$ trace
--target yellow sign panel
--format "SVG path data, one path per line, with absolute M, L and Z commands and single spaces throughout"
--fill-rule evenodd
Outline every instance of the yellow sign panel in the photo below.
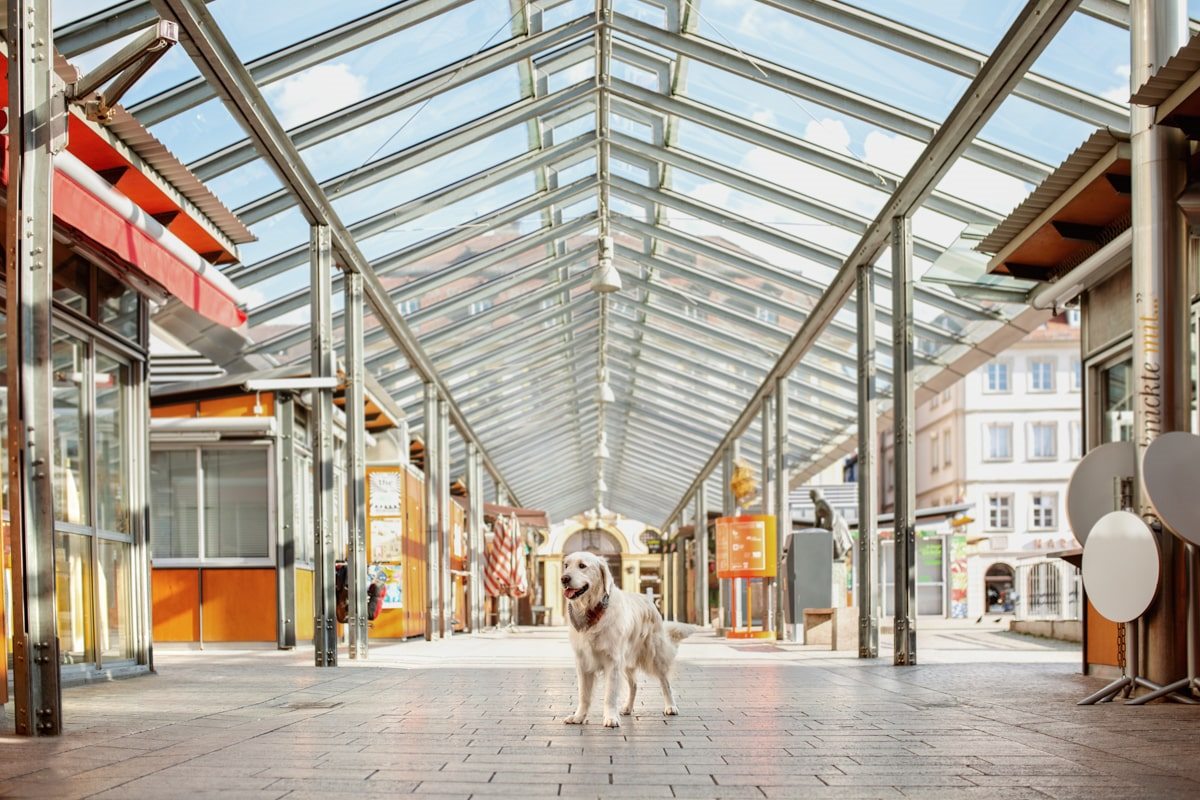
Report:
M 776 523 L 773 515 L 743 515 L 745 516 L 719 518 L 716 522 L 717 577 L 726 578 L 754 578 L 773 577 L 777 574 Z

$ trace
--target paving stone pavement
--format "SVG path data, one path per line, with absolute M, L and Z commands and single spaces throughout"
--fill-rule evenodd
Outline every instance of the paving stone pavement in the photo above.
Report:
M 31 740 L 12 736 L 12 703 L 0 721 L 0 798 L 204 798 L 261 800 L 415 795 L 424 798 L 518 797 L 625 798 L 996 798 L 1000 800 L 1199 797 L 1200 718 L 1196 709 L 1172 705 L 1079 707 L 1073 704 L 1101 683 L 1078 675 L 1078 652 L 1024 637 L 975 629 L 922 633 L 923 666 L 903 668 L 797 646 L 731 645 L 703 635 L 684 642 L 677 676 L 678 717 L 663 718 L 658 688 L 643 681 L 634 715 L 613 731 L 599 725 L 599 697 L 586 726 L 565 726 L 575 693 L 571 656 L 563 630 L 539 630 L 374 647 L 369 661 L 320 671 L 311 666 L 311 651 L 158 651 L 156 675 L 65 690 L 66 734 L 59 739 Z

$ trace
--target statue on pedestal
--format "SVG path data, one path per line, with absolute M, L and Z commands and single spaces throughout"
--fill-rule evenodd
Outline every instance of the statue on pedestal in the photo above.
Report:
M 845 518 L 830 505 L 819 488 L 814 488 L 809 492 L 815 508 L 815 527 L 831 531 L 833 539 L 833 559 L 838 562 L 842 561 L 854 545 Z

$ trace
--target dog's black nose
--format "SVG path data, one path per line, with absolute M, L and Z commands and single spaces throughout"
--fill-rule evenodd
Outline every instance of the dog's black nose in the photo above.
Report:
M 560 583 L 564 586 L 568 586 L 572 579 L 568 576 L 563 576 Z

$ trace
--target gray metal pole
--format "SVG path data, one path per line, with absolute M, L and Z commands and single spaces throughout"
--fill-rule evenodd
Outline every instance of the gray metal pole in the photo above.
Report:
M 477 448 L 473 443 L 467 442 L 468 513 L 467 517 L 469 552 L 469 626 L 471 633 L 476 634 L 481 630 L 482 560 L 482 477 Z
M 51 339 L 51 307 L 53 288 L 52 150 L 65 146 L 65 119 L 62 142 L 52 140 L 53 97 L 57 92 L 52 71 L 54 56 L 50 4 L 9 1 L 7 5 L 9 51 L 7 237 L 8 458 L 12 559 L 15 731 L 22 736 L 60 735 L 62 728 L 55 576 L 55 538 L 51 459 L 54 451 Z
M 451 573 L 451 541 L 453 533 L 450 510 L 451 498 L 450 489 L 449 428 L 449 416 L 448 405 L 444 398 L 438 397 L 438 446 L 437 450 L 438 464 L 437 472 L 438 482 L 438 508 L 440 543 L 440 619 L 439 623 L 440 635 L 444 638 L 453 634 L 452 620 L 454 599 L 453 584 Z
M 703 627 L 710 625 L 709 602 L 709 541 L 707 504 L 705 494 L 706 483 L 702 481 L 698 486 L 695 499 L 696 579 L 696 598 L 697 624 Z
M 736 464 L 740 454 L 740 442 L 736 439 L 731 441 L 725 451 L 722 489 L 723 503 L 722 514 L 727 517 L 737 515 L 737 502 L 731 484 Z M 718 583 L 719 587 L 719 604 L 721 611 L 722 627 L 728 629 L 732 624 L 732 609 L 730 604 L 733 588 L 731 581 L 727 579 L 720 579 Z
M 893 218 L 891 248 L 893 267 L 893 387 L 895 495 L 894 510 L 894 559 L 895 571 L 894 630 L 894 665 L 912 665 L 916 663 L 915 488 L 913 337 L 913 285 L 911 221 L 907 216 Z
M 783 572 L 782 552 L 784 543 L 791 530 L 790 479 L 787 457 L 789 445 L 789 409 L 788 378 L 784 376 L 776 379 L 775 392 L 775 475 L 773 512 L 777 521 L 777 552 L 779 559 L 779 574 L 776 580 L 776 623 L 775 627 L 777 638 L 782 641 L 785 637 L 786 577 Z
M 437 472 L 438 460 L 436 451 L 438 447 L 438 395 L 436 385 L 426 381 L 424 401 L 425 478 L 424 486 L 427 566 L 426 572 L 427 598 L 425 640 L 432 641 L 435 637 L 439 622 L 440 553 L 439 540 L 439 516 L 438 511 L 439 497 Z
M 277 402 L 280 430 L 280 464 L 281 498 L 280 521 L 280 545 L 277 570 L 279 585 L 280 618 L 278 640 L 279 648 L 292 649 L 297 645 L 296 634 L 296 534 L 302 510 L 298 508 L 297 487 L 297 466 L 295 430 L 295 412 L 297 401 L 291 392 L 277 394 Z
M 1182 131 L 1154 124 L 1156 108 L 1131 105 L 1132 241 L 1133 308 L 1134 326 L 1133 351 L 1134 441 L 1137 447 L 1135 491 L 1135 507 L 1144 520 L 1159 522 L 1142 482 L 1141 465 L 1145 449 L 1161 433 L 1189 428 L 1188 301 L 1185 262 L 1187 231 L 1175 201 L 1187 182 L 1187 143 Z M 1154 683 L 1170 683 L 1186 672 L 1186 642 L 1178 566 L 1183 560 L 1181 540 L 1163 529 L 1158 535 L 1161 564 L 1161 577 L 1157 597 L 1144 618 L 1148 646 L 1141 649 L 1144 661 L 1137 671 Z M 1186 43 L 1188 36 L 1187 3 L 1182 0 L 1135 0 L 1131 4 L 1131 87 L 1138 88 Z
M 333 389 L 321 388 L 312 391 L 314 542 L 314 637 L 315 663 L 317 667 L 337 666 L 337 651 L 334 523 L 334 492 Z M 336 361 L 332 335 L 331 306 L 333 253 L 331 230 L 327 225 L 312 226 L 310 240 L 312 315 L 311 373 L 314 378 L 331 378 L 336 376 Z
M 761 465 L 760 469 L 761 481 L 760 491 L 761 513 L 766 515 L 772 512 L 771 494 L 769 490 L 772 458 L 771 459 L 773 437 L 772 432 L 772 415 L 774 403 L 772 396 L 768 395 L 763 400 L 760 417 L 761 449 Z M 778 578 L 764 578 L 763 583 L 763 591 L 765 607 L 763 615 L 763 630 L 775 630 L 776 600 L 775 588 Z M 777 537 L 779 529 L 777 519 Z
M 874 658 L 878 657 L 879 615 L 879 597 L 877 567 L 878 551 L 876 516 L 878 505 L 878 473 L 876 467 L 875 449 L 877 440 L 877 386 L 874 288 L 874 268 L 868 264 L 860 266 L 857 276 L 858 416 L 857 428 L 858 536 L 858 573 L 855 580 L 857 595 L 859 623 L 859 658 Z
M 365 413 L 362 276 L 357 273 L 348 273 L 344 284 L 345 296 L 343 320 L 347 376 L 345 405 L 346 423 L 346 459 L 348 522 L 347 584 L 349 603 L 349 658 L 366 659 L 368 650 L 368 624 L 366 602 L 367 576 L 367 557 L 365 535 Z

